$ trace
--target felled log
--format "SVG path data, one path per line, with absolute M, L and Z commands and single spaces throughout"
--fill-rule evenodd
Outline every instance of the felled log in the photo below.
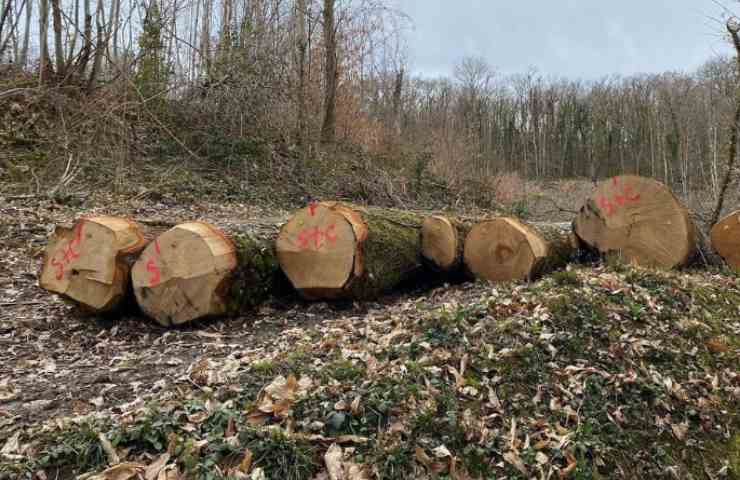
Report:
M 205 222 L 190 222 L 175 226 L 154 239 L 146 248 L 132 268 L 132 282 L 136 299 L 143 312 L 165 326 L 177 325 L 202 318 L 228 314 L 237 314 L 256 306 L 267 298 L 276 284 L 279 272 L 270 239 L 263 239 L 235 228 L 227 233 Z
M 457 275 L 463 272 L 463 249 L 466 237 L 471 227 L 470 223 L 459 219 L 441 215 L 431 215 L 424 218 L 420 232 L 420 240 L 422 261 L 434 271 L 449 275 Z
M 277 256 L 282 269 L 296 290 L 304 297 L 310 299 L 372 299 L 421 271 L 418 232 L 421 222 L 420 216 L 388 209 L 370 209 L 333 202 L 325 202 L 310 205 L 294 214 L 281 230 L 276 245 Z
M 740 209 L 725 217 L 712 227 L 710 235 L 712 245 L 714 249 L 725 261 L 729 266 L 736 269 L 740 269 Z
M 655 180 L 636 176 L 626 175 L 611 178 L 600 183 L 580 211 L 574 222 L 573 229 L 578 238 L 588 247 L 602 254 L 617 254 L 630 263 L 648 267 L 674 268 L 686 264 L 694 254 L 697 244 L 696 231 L 688 212 L 667 186 Z
M 107 216 L 80 218 L 73 226 L 57 226 L 47 245 L 39 282 L 41 288 L 61 295 L 71 300 L 85 310 L 95 313 L 111 311 L 120 305 L 126 294 L 129 283 L 129 271 L 135 257 L 145 247 L 145 240 L 141 229 L 137 223 L 123 218 Z
M 471 274 L 480 279 L 500 282 L 532 279 L 548 271 L 564 266 L 573 256 L 577 249 L 577 245 L 568 228 L 561 226 L 541 224 L 535 226 L 526 224 L 516 219 L 507 217 L 498 217 L 478 223 L 472 227 L 466 239 L 464 249 L 464 262 Z

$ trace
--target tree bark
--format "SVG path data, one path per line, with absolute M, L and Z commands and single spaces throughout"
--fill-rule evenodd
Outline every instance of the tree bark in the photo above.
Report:
M 83 44 L 76 69 L 77 74 L 81 77 L 85 75 L 89 61 L 91 57 L 93 49 L 92 43 L 92 27 L 91 0 L 84 0 L 83 8 L 84 20 Z
M 298 90 L 297 98 L 298 102 L 297 125 L 297 140 L 299 145 L 305 149 L 307 141 L 306 135 L 307 131 L 306 78 L 306 56 L 308 40 L 306 30 L 306 0 L 296 0 L 295 6 L 296 10 L 296 64 L 298 76 Z
M 296 290 L 308 299 L 372 299 L 421 273 L 422 265 L 419 253 L 419 230 L 422 218 L 415 214 L 387 209 L 370 209 L 333 202 L 326 202 L 310 205 L 294 214 L 280 232 L 276 245 L 277 256 L 281 267 Z
M 335 0 L 324 0 L 323 17 L 323 25 L 325 56 L 324 100 L 324 116 L 321 134 L 321 139 L 322 143 L 329 144 L 335 142 L 336 132 L 336 101 L 338 76 L 336 35 L 335 14 Z
M 33 0 L 26 0 L 26 8 L 25 27 L 21 52 L 19 62 L 21 66 L 25 68 L 27 64 L 28 58 L 28 49 L 30 37 L 31 22 L 33 14 Z
M 94 90 L 102 67 L 102 62 L 107 40 L 104 23 L 104 19 L 103 0 L 98 0 L 96 11 L 96 24 L 97 36 L 93 59 L 93 64 L 88 81 L 87 90 L 89 94 Z
M 404 69 L 402 65 L 396 75 L 394 84 L 393 101 L 393 120 L 392 118 L 394 132 L 397 138 L 401 136 L 401 103 L 403 90 L 404 74 Z
M 49 0 L 40 0 L 39 25 L 40 58 L 39 77 L 39 83 L 43 85 L 49 80 L 50 72 L 50 61 L 48 47 L 48 42 L 47 38 L 48 34 L 49 18 Z
M 56 62 L 56 71 L 59 78 L 63 78 L 65 74 L 65 62 L 64 49 L 62 41 L 62 24 L 61 15 L 60 0 L 51 0 L 53 28 L 54 32 L 55 58 Z

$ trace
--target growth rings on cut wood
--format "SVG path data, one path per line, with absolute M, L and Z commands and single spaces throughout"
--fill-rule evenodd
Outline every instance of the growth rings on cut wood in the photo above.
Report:
M 654 180 L 636 176 L 626 175 L 616 177 L 600 182 L 574 221 L 574 232 L 585 245 L 603 254 L 617 254 L 630 263 L 650 267 L 673 268 L 687 264 L 696 249 L 696 232 L 688 212 L 666 185 Z
M 229 286 L 227 281 L 237 266 L 237 257 L 234 244 L 218 228 L 203 222 L 191 222 L 178 225 L 162 234 L 149 244 L 134 265 L 132 271 L 133 288 L 138 303 L 144 312 L 165 326 L 182 324 L 196 319 L 226 313 Z
M 727 263 L 730 267 L 740 270 L 740 209 L 725 217 L 712 227 L 711 234 L 711 242 L 714 249 Z

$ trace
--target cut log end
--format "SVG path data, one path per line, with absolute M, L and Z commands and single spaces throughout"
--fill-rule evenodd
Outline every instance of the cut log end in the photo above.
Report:
M 611 178 L 600 183 L 575 220 L 574 232 L 585 245 L 603 254 L 617 254 L 630 263 L 648 267 L 674 268 L 686 264 L 692 256 L 696 248 L 695 230 L 687 210 L 666 186 L 652 179 L 626 175 Z
M 464 250 L 464 260 L 467 267 L 475 277 L 491 281 L 504 281 L 525 280 L 531 278 L 537 271 L 538 264 L 548 253 L 547 242 L 540 236 L 524 224 L 512 218 L 497 218 L 476 224 L 466 238 Z
M 725 261 L 731 267 L 740 271 L 740 209 L 725 217 L 712 227 L 711 234 L 711 242 L 714 249 Z
M 192 222 L 179 225 L 165 232 L 148 245 L 132 268 L 132 281 L 137 302 L 144 312 L 165 326 L 182 324 L 197 319 L 226 313 L 228 279 L 237 266 L 237 257 L 234 244 L 217 228 L 202 222 Z
M 296 213 L 282 229 L 278 237 L 276 248 L 278 259 L 283 271 L 296 289 L 308 298 L 333 297 L 339 296 L 356 271 L 360 273 L 362 268 L 358 237 L 356 230 L 360 224 L 344 209 L 328 204 L 312 204 Z
M 294 214 L 281 230 L 276 243 L 276 252 L 281 268 L 295 289 L 304 297 L 312 300 L 341 298 L 357 300 L 372 299 L 414 276 L 421 271 L 419 248 L 419 230 L 422 218 L 415 214 L 385 209 L 372 209 L 334 202 L 325 202 L 317 204 L 312 204 Z
M 456 228 L 448 218 L 441 216 L 429 216 L 424 219 L 421 228 L 421 252 L 423 257 L 434 269 L 445 272 L 454 268 L 458 263 L 459 258 L 458 256 L 460 240 Z
M 69 298 L 84 309 L 94 312 L 103 312 L 112 310 L 119 306 L 126 293 L 129 280 L 129 263 L 126 257 L 140 251 L 145 243 L 142 231 L 136 223 L 122 218 L 106 216 L 79 219 L 72 227 L 58 226 L 48 243 L 42 268 L 39 283 L 42 288 Z

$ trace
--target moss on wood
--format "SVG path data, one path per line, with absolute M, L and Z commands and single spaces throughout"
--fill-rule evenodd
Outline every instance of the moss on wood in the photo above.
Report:
M 363 208 L 351 205 L 344 205 L 360 214 L 367 226 L 368 232 L 366 240 L 360 245 L 363 262 L 362 275 L 353 277 L 345 288 L 345 297 L 355 299 L 371 299 L 407 280 L 422 273 L 423 269 L 419 246 L 418 237 L 422 219 L 421 215 L 410 212 L 391 209 Z
M 253 234 L 231 230 L 227 233 L 236 246 L 237 260 L 237 267 L 224 283 L 227 311 L 228 315 L 237 315 L 251 310 L 260 305 L 274 295 L 284 294 L 286 290 L 285 279 L 281 272 L 274 249 L 274 237 L 259 237 Z

